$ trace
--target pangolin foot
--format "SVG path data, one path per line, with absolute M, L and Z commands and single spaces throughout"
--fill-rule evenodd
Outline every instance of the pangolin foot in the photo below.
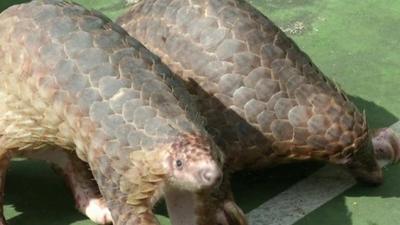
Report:
M 237 204 L 232 201 L 227 201 L 223 204 L 223 208 L 218 210 L 217 215 L 217 219 L 218 225 L 248 225 L 248 223 L 246 217 L 240 207 L 236 205 Z
M 109 211 L 103 198 L 93 198 L 91 199 L 90 199 L 84 211 L 85 214 L 89 219 L 98 224 L 112 224 L 112 219 L 110 211 Z

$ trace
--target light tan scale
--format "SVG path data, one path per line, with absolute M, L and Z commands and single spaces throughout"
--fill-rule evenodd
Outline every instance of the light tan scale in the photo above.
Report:
M 95 222 L 104 224 L 112 221 L 114 225 L 154 225 L 159 224 L 152 211 L 154 205 L 162 195 L 166 196 L 169 213 L 173 218 L 186 213 L 194 216 L 174 225 L 196 225 L 199 193 L 217 186 L 222 175 L 220 167 L 224 156 L 203 127 L 204 123 L 182 82 L 172 76 L 172 72 L 154 55 L 117 25 L 100 13 L 88 10 L 76 4 L 59 0 L 36 0 L 29 3 L 13 6 L 0 13 L 0 160 L 2 164 L 0 172 L 3 178 L 11 156 L 24 156 L 43 159 L 58 166 L 71 187 L 79 209 Z M 185 201 L 191 204 L 190 211 L 176 207 L 178 201 Z M 95 178 L 102 198 L 96 191 L 91 176 Z M 6 221 L 1 213 L 0 225 L 5 225 Z M 81 196 L 84 190 L 89 190 L 88 196 Z M 0 188 L 4 186 L 5 179 L 0 179 Z M 0 192 L 0 204 L 4 192 L 3 187 Z

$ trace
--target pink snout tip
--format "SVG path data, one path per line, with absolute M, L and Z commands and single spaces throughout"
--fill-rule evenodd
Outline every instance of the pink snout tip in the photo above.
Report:
M 222 174 L 221 170 L 214 168 L 204 168 L 199 171 L 198 177 L 201 183 L 205 186 L 209 186 L 216 185 L 220 183 L 222 178 Z

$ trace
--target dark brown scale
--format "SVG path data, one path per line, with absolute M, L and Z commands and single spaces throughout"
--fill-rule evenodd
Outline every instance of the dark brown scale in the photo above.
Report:
M 180 77 L 187 82 L 187 86 L 193 94 L 197 95 L 202 113 L 208 120 L 208 128 L 226 153 L 228 169 L 235 170 L 265 167 L 297 160 L 320 160 L 348 166 L 356 178 L 371 183 L 380 183 L 383 177 L 371 149 L 367 125 L 364 117 L 342 91 L 315 66 L 307 55 L 271 21 L 245 1 L 237 0 L 144 0 L 135 5 L 124 15 L 118 21 L 129 33 L 158 55 Z M 164 42 L 158 41 L 156 32 L 149 32 L 155 26 L 152 30 L 165 31 Z M 155 6 L 161 2 L 167 7 L 161 8 Z M 201 37 L 206 35 L 208 39 L 202 42 Z M 167 43 L 174 43 L 172 47 Z M 180 15 L 184 12 L 185 18 Z

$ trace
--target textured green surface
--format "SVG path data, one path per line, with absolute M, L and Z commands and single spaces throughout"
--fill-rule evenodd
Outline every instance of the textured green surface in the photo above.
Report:
M 399 89 L 400 85 L 400 30 L 398 26 L 400 19 L 400 2 L 393 0 L 378 1 L 374 0 L 357 1 L 353 0 L 253 0 L 252 3 L 287 31 L 304 51 L 308 53 L 321 70 L 341 85 L 361 109 L 365 109 L 370 127 L 378 127 L 387 126 L 397 121 L 400 115 Z M 327 225 L 395 225 L 400 224 L 400 193 L 399 186 L 400 166 L 390 166 L 385 171 L 385 184 L 377 188 L 366 187 L 358 185 L 316 210 L 299 221 L 296 225 L 322 224 Z M 295 29 L 300 27 L 304 29 Z
M 290 33 L 295 33 L 292 37 L 304 51 L 308 53 L 322 71 L 332 78 L 352 96 L 359 107 L 366 110 L 371 127 L 377 127 L 395 122 L 400 115 L 400 104 L 396 104 L 399 96 L 398 89 L 400 82 L 399 57 L 400 49 L 400 30 L 398 26 L 400 19 L 400 2 L 395 0 L 385 0 L 381 1 L 371 0 L 359 1 L 351 0 L 251 0 L 252 3 Z M 303 29 L 294 29 L 296 24 L 302 24 Z
M 360 108 L 366 111 L 370 126 L 374 128 L 389 125 L 397 121 L 400 116 L 399 88 L 400 82 L 400 4 L 398 0 L 249 0 L 284 29 L 327 75 L 331 77 L 345 89 Z M 11 225 L 88 225 L 92 224 L 76 211 L 70 194 L 63 184 L 62 179 L 58 177 L 43 163 L 22 161 L 14 161 L 7 178 L 5 214 Z M 346 192 L 305 217 L 296 224 L 301 225 L 323 224 L 328 225 L 400 225 L 400 191 L 399 186 L 400 166 L 391 166 L 385 170 L 386 184 L 376 188 L 357 186 Z M 267 171 L 249 174 L 241 173 L 234 178 L 234 188 L 239 204 L 247 211 L 259 205 L 313 171 L 318 165 L 303 164 L 284 166 Z M 123 11 L 124 5 L 123 0 L 78 0 L 87 7 L 98 9 L 114 19 Z M 13 0 L 0 0 L 0 11 L 11 3 L 22 2 Z M 161 206 L 158 213 L 166 215 Z M 169 224 L 163 216 L 163 225 Z

